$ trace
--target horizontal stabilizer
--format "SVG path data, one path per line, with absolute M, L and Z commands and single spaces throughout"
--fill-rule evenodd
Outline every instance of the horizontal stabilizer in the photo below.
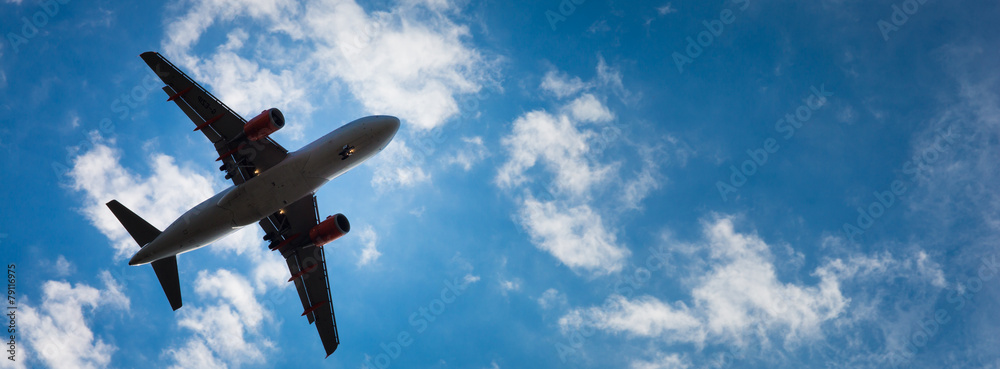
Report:
M 106 204 L 112 212 L 133 238 L 141 247 L 146 245 L 162 233 L 156 228 L 134 213 L 116 200 L 112 200 Z
M 177 262 L 176 255 L 171 257 L 158 260 L 151 263 L 158 279 L 168 299 L 173 310 L 179 309 L 182 305 L 181 293 L 179 281 Z
M 115 199 L 106 204 L 136 242 L 142 247 L 148 244 L 160 235 L 160 231 L 120 203 Z M 179 309 L 182 305 L 176 256 L 158 260 L 151 263 L 157 277 L 170 303 L 173 310 Z

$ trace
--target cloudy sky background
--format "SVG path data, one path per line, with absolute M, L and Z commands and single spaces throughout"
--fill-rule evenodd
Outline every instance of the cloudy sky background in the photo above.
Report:
M 538 2 L 195 0 L 162 3 L 7 0 L 0 5 L 0 148 L 6 210 L 0 236 L 5 264 L 17 264 L 17 362 L 3 360 L 4 367 L 197 367 L 263 368 L 320 365 L 336 367 L 545 368 L 965 367 L 1000 368 L 998 345 L 1000 198 L 1000 131 L 997 4 L 977 1 L 796 1 Z M 355 231 L 325 248 L 342 345 L 326 360 L 314 328 L 297 315 L 301 309 L 280 256 L 268 252 L 255 227 L 178 258 L 185 307 L 172 313 L 150 268 L 126 266 L 137 246 L 103 204 L 115 198 L 161 229 L 190 207 L 228 186 L 212 160 L 218 155 L 164 93 L 138 54 L 158 50 L 244 117 L 274 106 L 284 111 L 289 124 L 273 137 L 291 151 L 364 114 L 391 114 L 404 124 L 386 151 L 317 192 L 321 214 L 346 213 Z M 458 292 L 452 302 L 441 300 L 447 289 Z

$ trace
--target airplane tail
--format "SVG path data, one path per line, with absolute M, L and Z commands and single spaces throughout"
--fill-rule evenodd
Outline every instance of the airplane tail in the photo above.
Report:
M 127 231 L 139 245 L 143 247 L 160 235 L 160 231 L 120 203 L 115 199 L 106 204 Z M 158 260 L 151 263 L 155 273 L 174 311 L 181 307 L 182 303 L 176 256 Z

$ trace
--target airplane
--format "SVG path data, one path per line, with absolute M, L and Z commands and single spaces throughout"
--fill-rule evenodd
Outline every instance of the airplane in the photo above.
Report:
M 285 125 L 284 115 L 276 108 L 267 109 L 247 122 L 160 54 L 150 51 L 139 55 L 165 84 L 163 91 L 195 124 L 194 130 L 203 133 L 219 153 L 220 169 L 233 185 L 190 209 L 161 232 L 115 199 L 106 204 L 140 247 L 128 265 L 151 264 L 173 310 L 179 309 L 182 305 L 176 255 L 203 247 L 250 224 L 257 223 L 265 232 L 264 240 L 272 251 L 279 251 L 285 259 L 302 304 L 308 323 L 315 324 L 328 358 L 340 344 L 330 290 L 323 246 L 350 232 L 350 224 L 346 216 L 338 213 L 321 220 L 314 193 L 326 183 L 360 164 L 385 148 L 399 130 L 400 122 L 396 117 L 379 115 L 360 118 L 338 128 L 296 151 L 289 152 L 268 136 Z

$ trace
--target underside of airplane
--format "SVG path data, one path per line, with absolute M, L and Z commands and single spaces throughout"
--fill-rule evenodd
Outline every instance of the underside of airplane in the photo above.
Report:
M 151 264 L 172 308 L 176 310 L 183 306 L 176 259 L 179 254 L 203 247 L 248 225 L 256 223 L 263 229 L 269 250 L 279 252 L 285 260 L 302 305 L 302 315 L 317 328 L 328 357 L 340 344 L 331 294 L 324 245 L 350 232 L 350 221 L 341 213 L 321 219 L 314 193 L 323 185 L 381 151 L 391 141 L 399 127 L 399 119 L 389 116 L 370 116 L 348 123 L 294 152 L 289 152 L 269 136 L 285 125 L 284 115 L 276 108 L 267 109 L 248 121 L 241 117 L 157 52 L 146 52 L 140 56 L 166 85 L 162 90 L 194 124 L 194 130 L 202 133 L 214 146 L 218 154 L 219 169 L 233 185 L 189 210 L 161 232 L 115 199 L 106 204 L 141 248 L 128 263 L 132 265 Z

